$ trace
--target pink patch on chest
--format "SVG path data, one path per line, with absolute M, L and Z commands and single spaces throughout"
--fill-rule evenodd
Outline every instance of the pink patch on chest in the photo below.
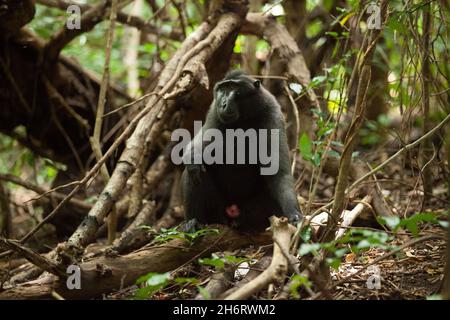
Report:
M 233 218 L 233 219 L 238 217 L 240 215 L 240 211 L 237 205 L 233 204 L 233 205 L 226 207 L 226 213 L 228 217 Z

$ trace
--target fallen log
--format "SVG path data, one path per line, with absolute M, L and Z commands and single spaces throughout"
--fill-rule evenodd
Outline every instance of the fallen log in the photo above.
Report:
M 181 239 L 176 239 L 160 245 L 146 247 L 126 255 L 120 256 L 100 256 L 84 261 L 78 265 L 81 279 L 81 288 L 69 290 L 65 280 L 53 275 L 47 275 L 36 280 L 15 286 L 5 287 L 4 291 L 0 293 L 0 299 L 43 299 L 50 298 L 53 290 L 65 299 L 87 299 L 99 297 L 103 294 L 134 284 L 137 278 L 150 272 L 157 272 L 161 273 L 173 270 L 191 261 L 211 254 L 216 251 L 233 250 L 251 245 L 263 245 L 271 243 L 271 237 L 269 233 L 251 234 L 243 234 L 224 226 L 211 226 L 219 230 L 218 234 L 206 236 L 192 245 Z
M 295 232 L 295 228 L 288 224 L 286 217 L 278 218 L 273 215 L 270 219 L 271 223 L 271 229 L 273 234 L 274 244 L 273 258 L 268 268 L 254 279 L 230 294 L 229 296 L 225 297 L 225 300 L 238 300 L 247 299 L 264 288 L 269 284 L 283 281 L 288 271 L 288 261 L 282 252 L 289 252 L 290 241 Z

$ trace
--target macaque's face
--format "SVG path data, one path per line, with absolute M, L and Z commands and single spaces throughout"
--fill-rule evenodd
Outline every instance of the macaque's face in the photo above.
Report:
M 248 119 L 255 110 L 252 111 L 252 104 L 251 102 L 260 89 L 260 84 L 259 80 L 254 80 L 247 77 L 246 78 L 227 80 L 219 82 L 215 87 L 214 90 L 215 105 L 217 114 L 220 121 L 225 124 L 230 124 L 234 123 L 240 119 Z

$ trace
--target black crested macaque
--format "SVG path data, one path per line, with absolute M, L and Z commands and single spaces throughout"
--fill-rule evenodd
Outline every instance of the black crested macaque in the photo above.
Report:
M 191 160 L 190 164 L 185 164 L 181 182 L 183 201 L 187 220 L 184 230 L 192 230 L 203 224 L 227 224 L 243 231 L 261 231 L 269 226 L 269 217 L 273 215 L 288 217 L 290 223 L 295 224 L 301 220 L 301 213 L 294 189 L 290 166 L 289 154 L 283 115 L 279 104 L 271 93 L 261 86 L 260 81 L 252 78 L 242 71 L 234 70 L 227 74 L 225 78 L 214 86 L 214 98 L 201 131 L 190 144 L 183 157 Z M 261 163 L 259 156 L 256 163 L 248 161 L 253 156 L 249 147 L 255 147 L 255 141 L 250 144 L 250 139 L 245 139 L 245 164 L 226 164 L 227 154 L 233 151 L 225 147 L 226 129 L 255 129 L 256 133 L 261 129 L 268 129 L 267 139 L 261 141 L 261 136 L 257 135 L 257 147 L 266 144 L 264 148 L 269 156 L 271 145 L 279 145 L 275 151 L 279 156 L 276 160 L 280 164 L 275 174 L 267 175 L 261 174 L 261 168 L 267 167 L 267 163 Z M 194 154 L 191 150 L 200 148 L 205 149 L 214 139 L 205 139 L 205 132 L 209 129 L 219 129 L 223 137 L 223 164 L 194 164 Z M 278 129 L 278 141 L 272 142 L 270 129 Z M 239 158 L 235 146 L 233 156 Z M 272 158 L 277 154 L 270 154 Z

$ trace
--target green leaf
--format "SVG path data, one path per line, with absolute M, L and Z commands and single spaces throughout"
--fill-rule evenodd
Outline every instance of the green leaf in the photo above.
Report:
M 438 220 L 438 224 L 442 227 L 444 228 L 448 228 L 449 227 L 449 223 L 448 221 Z
M 302 156 L 305 160 L 310 160 L 312 157 L 312 143 L 309 137 L 306 133 L 303 133 L 300 138 L 299 142 L 299 146 L 300 152 Z
M 311 283 L 307 277 L 305 276 L 295 274 L 292 278 L 291 278 L 289 290 L 290 290 L 291 294 L 294 298 L 300 298 L 300 296 L 298 292 L 298 289 L 302 286 L 311 287 Z
M 398 227 L 401 221 L 399 217 L 395 216 L 387 216 L 383 217 L 379 217 L 378 220 L 381 224 L 388 226 L 388 228 L 392 230 L 396 230 Z
M 156 236 L 152 242 L 153 243 L 161 243 L 169 241 L 175 239 L 181 239 L 187 242 L 192 245 L 195 241 L 204 236 L 210 234 L 218 234 L 220 230 L 216 229 L 205 228 L 191 233 L 181 232 L 176 228 L 165 229 L 161 229 L 161 233 Z
M 327 258 L 327 262 L 329 266 L 336 270 L 338 269 L 341 264 L 341 260 L 338 258 Z
M 320 166 L 321 156 L 319 153 L 316 153 L 312 156 L 311 161 L 315 167 L 319 167 Z
M 332 133 L 333 129 L 334 128 L 322 127 L 318 132 L 317 134 L 319 139 L 320 138 L 326 136 L 327 136 Z
M 438 223 L 438 221 L 435 213 L 418 213 L 408 218 L 404 219 L 400 222 L 400 226 L 404 226 L 411 232 L 414 237 L 418 237 L 418 224 L 422 222 L 431 222 Z
M 306 28 L 306 34 L 308 38 L 311 38 L 317 36 L 323 28 L 323 23 L 319 20 L 314 20 L 308 24 Z
M 386 245 L 386 244 L 390 237 L 386 232 L 377 231 L 360 229 L 356 230 L 349 230 L 337 243 L 344 244 L 348 244 L 357 243 L 350 248 L 355 252 L 358 252 L 369 248 L 376 247 L 386 249 L 390 246 Z M 336 252 L 340 250 L 341 249 L 337 249 Z
M 244 45 L 246 41 L 246 37 L 247 36 L 239 35 L 236 40 L 235 43 L 233 50 L 233 52 L 239 54 L 241 53 L 243 49 L 243 45 Z
M 389 126 L 392 120 L 386 114 L 382 114 L 378 116 L 377 120 L 380 125 L 385 128 Z
M 341 156 L 340 153 L 334 150 L 329 150 L 328 152 L 328 156 L 333 157 L 339 159 L 340 159 Z
M 178 277 L 174 279 L 174 282 L 178 284 L 185 284 L 198 285 L 200 281 L 198 279 L 191 277 Z
M 338 147 L 343 147 L 345 146 L 341 143 L 343 142 L 337 141 L 331 141 L 331 145 Z
M 140 299 L 145 299 L 152 295 L 155 291 L 154 288 L 148 287 L 144 287 L 139 289 L 138 290 L 135 295 L 135 298 Z
M 325 119 L 327 115 L 319 109 L 315 108 L 313 108 L 312 107 L 311 112 L 316 115 L 321 119 Z
M 139 51 L 148 53 L 153 54 L 155 53 L 157 48 L 155 44 L 153 43 L 146 43 L 144 44 L 139 46 Z
M 157 291 L 161 289 L 166 286 L 169 282 L 170 273 L 168 272 L 162 274 L 158 273 L 153 273 L 153 272 L 141 277 L 136 281 L 136 284 L 145 283 L 145 287 L 141 288 L 136 292 L 135 297 L 139 299 L 143 299 L 147 298 Z
M 341 19 L 340 22 L 340 23 L 343 27 L 347 21 L 351 16 L 355 15 L 355 12 L 351 11 L 353 12 L 350 12 Z
M 307 226 L 307 227 L 302 230 L 301 229 L 300 236 L 304 243 L 305 242 L 309 241 L 311 239 L 312 231 L 311 227 L 309 226 Z
M 230 255 L 226 255 L 224 258 L 225 261 L 231 264 L 240 264 L 244 262 L 249 261 L 249 259 L 245 258 L 238 257 Z
M 319 243 L 303 243 L 300 247 L 298 253 L 299 251 L 299 255 L 303 256 L 307 254 L 316 252 L 323 246 Z
M 151 272 L 147 274 L 138 278 L 136 282 L 136 284 L 142 284 L 140 283 L 146 282 L 146 284 L 150 286 L 157 285 L 163 283 L 169 279 L 170 274 L 169 272 L 163 273 L 157 273 Z
M 336 257 L 340 258 L 344 256 L 346 253 L 347 255 L 348 249 L 349 248 L 344 247 L 346 248 L 341 248 L 336 250 L 334 253 Z
M 326 80 L 326 76 L 318 76 L 314 77 L 311 81 L 311 86 L 314 87 L 322 83 Z
M 199 291 L 199 292 L 205 300 L 209 300 L 211 299 L 211 295 L 210 294 L 206 289 L 199 285 L 198 284 L 197 288 Z
M 218 258 L 202 258 L 204 259 L 199 259 L 199 263 L 206 265 L 212 266 L 217 268 L 222 269 L 225 267 L 225 263 L 222 259 Z
M 338 33 L 334 31 L 327 31 L 325 34 L 330 36 L 336 38 L 338 37 Z
M 267 41 L 260 39 L 261 40 L 257 40 L 256 49 L 257 52 L 269 52 L 270 50 L 270 46 Z

